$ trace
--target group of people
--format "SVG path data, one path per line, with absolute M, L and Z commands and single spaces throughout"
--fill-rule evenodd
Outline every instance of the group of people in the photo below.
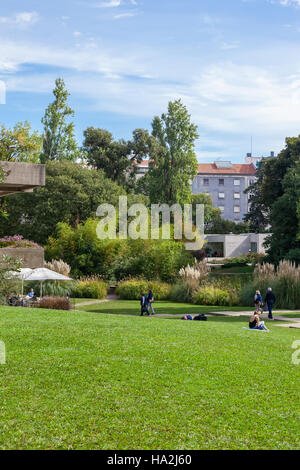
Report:
M 149 316 L 150 315 L 149 308 L 150 306 L 151 310 L 153 316 L 155 313 L 153 306 L 154 301 L 154 297 L 153 293 L 151 289 L 150 288 L 147 295 L 144 293 L 141 294 L 141 316 L 145 315 L 144 314 L 144 313 Z
M 254 298 L 255 312 L 251 316 L 249 322 L 249 328 L 269 331 L 268 330 L 264 322 L 260 320 L 260 315 L 263 311 L 264 305 L 268 311 L 268 319 L 273 321 L 273 307 L 276 299 L 271 287 L 269 287 L 266 294 L 264 303 L 261 293 L 258 289 L 256 292 Z

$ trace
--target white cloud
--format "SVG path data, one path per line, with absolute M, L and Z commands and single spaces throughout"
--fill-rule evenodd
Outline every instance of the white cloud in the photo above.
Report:
M 15 15 L 8 17 L 0 17 L 0 23 L 5 24 L 11 24 L 19 26 L 28 26 L 35 23 L 39 20 L 39 15 L 35 12 L 19 12 L 21 13 L 16 13 Z
M 98 8 L 108 8 L 119 7 L 121 4 L 121 0 L 109 0 L 105 1 L 99 2 L 92 4 L 93 7 Z
M 268 0 L 270 4 L 271 3 L 278 3 L 283 6 L 300 6 L 300 0 Z
M 136 16 L 136 13 L 132 12 L 128 12 L 126 13 L 122 13 L 114 16 L 114 19 L 119 19 L 132 17 Z

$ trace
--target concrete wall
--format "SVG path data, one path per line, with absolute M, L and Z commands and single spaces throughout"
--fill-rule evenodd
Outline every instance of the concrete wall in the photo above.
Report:
M 251 249 L 251 243 L 257 243 L 257 252 L 262 254 L 266 253 L 263 244 L 266 238 L 270 234 L 243 234 L 239 235 L 229 234 L 224 235 L 218 234 L 206 234 L 205 237 L 208 243 L 223 243 L 224 249 L 224 258 L 231 258 L 236 257 L 242 255 L 247 255 Z
M 0 165 L 4 171 L 4 182 L 0 182 L 0 196 L 4 196 L 18 192 L 32 191 L 34 188 L 45 185 L 45 165 L 38 164 L 24 163 L 12 162 L 0 161 Z
M 6 247 L 8 248 L 0 248 L 0 256 L 6 255 L 12 258 L 17 258 L 22 259 L 23 264 L 22 268 L 36 268 L 44 266 L 44 248 L 12 248 Z

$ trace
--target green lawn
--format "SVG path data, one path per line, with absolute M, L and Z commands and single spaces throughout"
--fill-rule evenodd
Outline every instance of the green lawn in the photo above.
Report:
M 252 312 L 253 308 L 237 307 L 232 307 L 200 306 L 183 303 L 177 303 L 166 301 L 160 301 L 154 303 L 155 312 L 159 314 L 173 314 L 184 315 L 188 313 L 194 314 L 197 313 L 205 313 L 217 311 L 243 311 L 248 310 Z M 98 313 L 140 315 L 140 305 L 139 301 L 117 300 L 119 301 L 111 301 L 98 304 L 93 304 L 84 306 L 76 305 L 76 309 Z
M 88 312 L 62 312 L 33 309 L 0 307 L 0 338 L 6 343 L 7 363 L 0 366 L 0 449 L 246 449 L 299 449 L 299 390 L 300 366 L 292 364 L 292 343 L 300 337 L 298 330 L 274 327 L 274 323 L 269 322 L 270 333 L 242 330 L 246 318 L 211 317 L 207 322 L 170 321 L 162 318 L 110 315 Z M 162 308 L 183 308 L 183 306 L 164 304 Z

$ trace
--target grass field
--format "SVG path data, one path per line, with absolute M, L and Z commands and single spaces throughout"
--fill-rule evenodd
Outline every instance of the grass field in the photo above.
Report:
M 161 318 L 142 318 L 133 316 L 100 314 L 92 312 L 66 312 L 0 307 L 0 338 L 6 343 L 7 363 L 0 366 L 0 449 L 258 449 L 299 449 L 299 390 L 300 366 L 292 364 L 292 342 L 300 339 L 299 330 L 279 328 L 270 323 L 270 333 L 243 330 L 245 318 L 212 317 L 206 322 L 171 321 Z
M 154 302 L 155 312 L 159 314 L 173 314 L 184 315 L 188 313 L 194 314 L 197 313 L 205 313 L 217 311 L 243 311 L 247 310 L 252 311 L 252 308 L 238 307 L 201 306 L 183 303 L 177 303 L 166 301 Z M 139 301 L 118 300 L 116 301 L 105 302 L 98 304 L 94 304 L 82 306 L 80 304 L 76 305 L 76 309 L 98 313 L 118 314 L 133 315 L 140 315 L 140 306 Z

